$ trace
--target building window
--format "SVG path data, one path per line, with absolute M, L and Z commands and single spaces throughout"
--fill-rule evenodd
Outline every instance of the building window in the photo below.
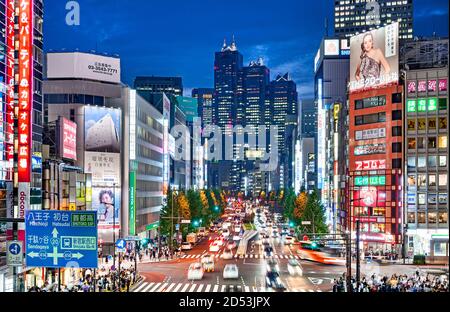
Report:
M 446 130 L 447 128 L 447 118 L 445 117 L 439 117 L 439 130 Z
M 435 137 L 428 137 L 428 147 L 429 149 L 433 149 L 437 147 L 437 138 Z
M 371 114 L 359 116 L 355 116 L 355 125 L 360 125 L 376 123 L 381 122 L 385 122 L 386 120 L 386 115 L 385 111 L 380 113 Z
M 419 156 L 418 159 L 418 168 L 425 168 L 426 166 L 426 157 L 424 156 Z
M 446 135 L 444 136 L 439 136 L 439 148 L 447 148 L 447 137 Z
M 392 111 L 392 120 L 402 120 L 402 111 L 400 110 L 396 110 Z
M 392 102 L 393 104 L 398 103 L 402 103 L 402 93 L 393 93 L 392 96 Z
M 447 108 L 447 98 L 439 98 L 439 110 L 446 110 Z
M 436 176 L 437 175 L 432 174 L 428 175 L 428 186 L 436 186 Z
M 408 157 L 407 159 L 407 163 L 408 169 L 412 169 L 416 167 L 416 158 L 414 157 Z
M 418 187 L 425 187 L 426 185 L 426 175 L 424 174 L 418 174 L 418 178 L 417 183 Z
M 420 118 L 416 121 L 418 121 L 418 130 L 426 130 L 426 119 L 424 118 Z
M 415 188 L 416 184 L 416 179 L 415 174 L 409 174 L 408 177 L 408 186 L 411 188 Z
M 447 156 L 439 156 L 439 166 L 442 167 L 446 167 L 447 165 Z
M 402 165 L 401 158 L 395 158 L 397 159 L 393 159 L 392 162 L 392 168 L 395 169 L 401 169 L 402 167 Z
M 392 127 L 392 136 L 402 136 L 402 127 L 400 126 L 396 126 Z
M 416 148 L 416 139 L 414 138 L 408 138 L 408 149 L 410 149 L 411 150 Z
M 417 145 L 418 149 L 425 149 L 426 147 L 426 138 L 424 137 L 418 137 L 417 140 Z
M 402 151 L 402 146 L 401 142 L 395 142 L 397 143 L 392 143 L 392 152 L 397 153 L 401 153 Z
M 407 124 L 408 122 L 408 131 L 415 131 L 416 127 L 416 120 L 414 119 L 408 119 Z
M 428 215 L 428 223 L 432 224 L 436 224 L 437 222 L 437 213 L 435 212 L 429 212 Z
M 436 130 L 436 119 L 434 118 L 429 118 L 428 121 L 428 130 Z
M 447 224 L 448 222 L 448 213 L 446 212 L 439 212 L 438 215 L 438 219 L 440 224 Z
M 439 174 L 439 187 L 443 187 L 447 186 L 448 182 L 448 175 L 446 174 Z
M 418 223 L 420 224 L 424 224 L 426 223 L 425 216 L 425 212 L 419 212 L 418 215 Z
M 428 167 L 436 167 L 437 163 L 437 156 L 428 156 Z
M 415 213 L 413 212 L 409 212 L 408 215 L 408 223 L 410 223 L 411 224 L 416 222 L 415 217 Z
M 444 193 L 440 193 L 439 196 L 439 204 L 443 204 L 441 205 L 447 204 L 447 202 L 448 194 Z

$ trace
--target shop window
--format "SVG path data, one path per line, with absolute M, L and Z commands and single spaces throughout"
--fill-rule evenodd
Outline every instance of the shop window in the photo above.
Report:
M 431 130 L 436 130 L 436 119 L 434 118 L 429 118 L 428 121 L 428 129 Z
M 425 212 L 419 212 L 418 215 L 418 223 L 420 224 L 424 224 L 426 223 L 426 219 Z
M 426 130 L 426 119 L 424 118 L 419 118 L 417 121 L 417 126 L 418 130 Z
M 429 212 L 428 215 L 428 223 L 432 224 L 436 224 L 437 222 L 437 213 L 435 212 Z
M 396 126 L 392 127 L 392 136 L 402 136 L 402 127 L 400 126 Z
M 402 151 L 402 147 L 401 142 L 395 142 L 397 143 L 392 143 L 392 152 L 397 153 L 403 152 Z
M 428 147 L 429 149 L 433 149 L 437 147 L 437 138 L 435 137 L 428 137 Z
M 443 155 L 439 156 L 439 166 L 442 167 L 446 167 L 447 165 L 447 156 L 441 156 Z
M 424 174 L 419 174 L 417 177 L 417 181 L 418 187 L 425 187 L 426 185 L 426 175 Z
M 447 98 L 439 98 L 439 110 L 446 110 L 447 108 Z
M 436 175 L 432 174 L 431 173 L 428 177 L 428 186 L 436 186 Z
M 439 117 L 439 130 L 446 130 L 447 128 L 447 117 Z
M 400 110 L 396 110 L 392 111 L 392 120 L 402 120 L 402 111 Z
M 438 220 L 440 224 L 447 224 L 448 222 L 448 213 L 446 212 L 439 212 L 438 215 Z
M 448 175 L 446 174 L 439 174 L 439 186 L 442 187 L 443 187 L 447 186 L 448 182 Z
M 439 148 L 447 148 L 447 136 L 445 135 L 443 136 L 439 136 Z
M 426 138 L 424 137 L 418 137 L 417 141 L 417 145 L 418 149 L 425 149 L 426 147 Z
M 428 156 L 428 167 L 436 167 L 437 165 L 437 156 Z
M 434 256 L 448 256 L 447 249 L 448 243 L 439 241 L 434 241 Z
M 416 127 L 416 120 L 414 119 L 408 119 L 407 123 L 408 125 L 408 131 L 415 131 Z
M 416 223 L 415 214 L 414 212 L 409 212 L 408 215 L 408 223 Z

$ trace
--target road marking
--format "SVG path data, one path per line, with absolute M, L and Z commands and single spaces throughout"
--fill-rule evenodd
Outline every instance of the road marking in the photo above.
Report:
M 203 290 L 204 284 L 200 284 L 196 291 L 197 292 L 201 292 L 202 288 Z
M 182 255 L 181 258 L 186 258 L 187 255 Z
M 245 254 L 245 258 L 248 258 L 248 254 Z
M 152 283 L 148 284 L 145 289 L 142 290 L 142 292 L 148 292 L 150 288 L 154 285 L 153 281 Z
M 138 285 L 140 286 L 133 291 L 135 292 L 141 292 L 139 291 L 147 285 L 147 284 L 148 283 L 144 282 L 140 285 Z
M 250 290 L 249 286 L 245 286 L 244 289 L 245 287 L 245 292 L 250 292 Z
M 170 284 L 168 283 L 166 283 L 162 285 L 156 292 L 162 292 L 164 289 L 165 288 Z
M 178 292 L 179 288 L 180 289 L 183 284 L 181 283 L 179 283 L 175 289 L 174 288 L 173 292 Z
M 151 290 L 148 291 L 151 292 L 155 292 L 156 289 L 160 287 L 161 283 L 157 283 Z
M 171 285 L 169 285 L 169 286 L 166 290 L 166 292 L 170 292 L 170 290 L 177 284 L 175 283 L 171 283 Z
M 227 285 L 222 285 L 221 290 L 221 292 L 225 292 L 226 286 Z
M 210 288 L 211 288 L 211 284 L 208 284 L 205 289 L 205 292 L 209 292 Z
M 250 258 L 253 258 L 254 255 L 252 254 L 251 253 Z
M 214 285 L 213 292 L 218 292 L 219 285 Z
M 309 288 L 309 292 L 314 292 L 314 290 L 310 289 Z
M 196 255 L 195 259 L 196 258 L 198 258 L 202 255 Z
M 318 289 L 317 292 L 322 292 L 322 290 Z
M 186 292 L 186 291 L 190 284 L 185 284 L 185 285 L 181 291 L 182 292 Z
M 193 292 L 197 285 L 198 284 L 192 284 L 192 285 L 188 292 Z
M 254 292 L 258 292 L 257 288 L 254 286 L 252 286 L 253 293 Z
M 290 257 L 289 255 L 290 259 L 294 259 L 294 256 L 290 255 Z
M 261 286 L 260 287 L 260 292 L 264 292 L 265 291 L 265 287 Z
M 300 292 L 306 292 L 306 290 L 304 289 L 300 289 Z

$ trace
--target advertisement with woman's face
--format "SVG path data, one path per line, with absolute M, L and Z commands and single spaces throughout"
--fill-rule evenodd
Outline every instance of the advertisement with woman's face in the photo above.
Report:
M 374 30 L 352 37 L 350 41 L 350 79 L 349 88 L 350 92 L 365 90 L 393 83 L 397 83 L 399 75 L 398 23 L 394 23 L 385 27 Z
M 98 226 L 99 230 L 104 229 L 111 229 L 114 224 L 116 229 L 120 226 L 120 189 L 116 189 L 115 193 L 112 187 L 93 187 L 92 192 L 92 208 L 97 211 L 98 219 Z

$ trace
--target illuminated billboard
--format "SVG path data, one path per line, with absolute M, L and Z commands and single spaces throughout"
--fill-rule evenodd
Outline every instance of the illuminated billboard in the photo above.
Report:
M 369 144 L 357 146 L 354 149 L 354 155 L 359 156 L 363 155 L 382 154 L 386 153 L 386 144 L 384 143 L 380 143 L 378 144 Z
M 63 117 L 58 120 L 59 126 L 59 153 L 60 157 L 73 160 L 77 160 L 76 140 L 77 134 L 77 124 Z
M 351 37 L 350 43 L 350 79 L 349 88 L 350 92 L 370 89 L 393 83 L 398 83 L 399 75 L 399 56 L 398 33 L 398 22 L 386 26 Z
M 47 76 L 49 79 L 78 78 L 116 83 L 120 83 L 121 79 L 120 78 L 120 59 L 116 58 L 92 54 L 76 52 L 66 53 L 47 53 Z
M 362 187 L 360 191 L 353 191 L 353 198 L 354 196 L 353 202 L 354 206 L 369 207 L 384 207 L 386 204 L 386 191 L 380 191 L 375 187 Z
M 85 150 L 88 151 L 106 152 L 113 153 L 120 153 L 120 147 L 121 111 L 118 109 L 93 106 L 85 106 Z

